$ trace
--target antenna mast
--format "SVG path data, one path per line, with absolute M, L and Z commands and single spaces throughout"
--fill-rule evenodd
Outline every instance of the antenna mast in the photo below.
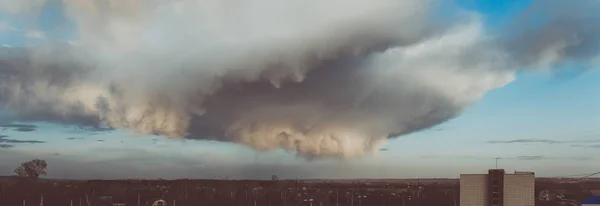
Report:
M 496 169 L 498 169 L 498 160 L 502 158 L 495 158 Z

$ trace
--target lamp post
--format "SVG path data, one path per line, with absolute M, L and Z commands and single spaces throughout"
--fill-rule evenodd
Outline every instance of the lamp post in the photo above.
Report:
M 311 199 L 304 199 L 304 202 L 308 202 L 309 206 L 312 206 L 312 204 L 314 200 L 315 199 L 309 198 Z
M 362 206 L 362 199 L 366 198 L 367 196 L 366 195 L 362 195 L 361 197 L 360 193 L 358 196 L 359 206 Z

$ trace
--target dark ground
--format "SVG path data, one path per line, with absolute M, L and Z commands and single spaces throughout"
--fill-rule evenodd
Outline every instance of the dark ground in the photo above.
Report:
M 30 180 L 11 177 L 9 178 L 0 178 L 0 206 L 22 206 L 24 201 L 26 205 L 38 206 L 43 196 L 43 203 L 47 206 L 70 206 L 72 201 L 72 206 L 100 206 L 121 203 L 132 206 L 142 206 L 151 205 L 156 199 L 164 199 L 169 205 L 188 206 L 255 206 L 291 206 L 308 205 L 323 206 L 367 206 L 371 205 L 382 206 L 390 205 L 405 206 L 459 206 L 459 190 L 458 179 L 402 180 L 283 180 L 275 181 L 227 180 L 92 180 L 86 181 L 64 180 Z M 600 190 L 600 180 L 596 180 L 574 183 L 562 183 L 554 179 L 537 179 L 536 184 L 536 195 L 545 190 L 549 201 L 536 201 L 536 206 L 572 205 L 571 203 L 580 201 L 590 195 L 592 190 Z

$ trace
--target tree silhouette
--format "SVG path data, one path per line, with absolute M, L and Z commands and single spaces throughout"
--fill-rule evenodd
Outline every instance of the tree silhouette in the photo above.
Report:
M 39 176 L 46 175 L 45 171 L 47 167 L 47 164 L 45 160 L 35 159 L 30 161 L 22 163 L 19 167 L 14 170 L 15 173 L 20 177 L 35 178 L 39 178 Z

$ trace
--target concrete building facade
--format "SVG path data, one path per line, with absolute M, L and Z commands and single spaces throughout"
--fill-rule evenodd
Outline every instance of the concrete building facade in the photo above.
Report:
M 489 170 L 487 174 L 461 174 L 460 179 L 460 206 L 534 206 L 535 198 L 535 176 L 533 172 L 516 172 L 513 174 L 507 174 L 502 170 L 495 169 L 497 170 Z
M 488 199 L 488 179 L 487 174 L 464 174 L 466 175 L 461 174 L 460 179 L 460 206 L 486 206 Z

